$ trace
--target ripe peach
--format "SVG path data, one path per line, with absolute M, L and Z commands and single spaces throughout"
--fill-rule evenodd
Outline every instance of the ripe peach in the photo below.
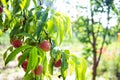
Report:
M 61 63 L 61 59 L 57 60 L 59 61 L 54 61 L 54 66 L 56 67 L 60 67 L 62 62 Z
M 43 42 L 39 44 L 39 46 L 42 50 L 46 52 L 50 50 L 51 46 L 51 43 L 49 41 L 45 40 Z
M 28 61 L 24 61 L 21 65 L 21 66 L 25 72 L 27 69 Z
M 17 48 L 21 46 L 22 46 L 22 41 L 19 39 L 14 39 L 10 41 L 11 44 L 16 48 Z
M 34 70 L 34 74 L 39 76 L 40 75 L 41 75 L 43 71 L 43 67 L 41 65 L 37 65 L 39 66 Z

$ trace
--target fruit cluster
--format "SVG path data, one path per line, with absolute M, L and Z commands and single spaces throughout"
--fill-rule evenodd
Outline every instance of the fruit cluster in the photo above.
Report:
M 34 75 L 38 76 L 42 74 L 43 70 L 43 69 L 42 65 L 38 65 L 34 70 L 34 72 L 33 70 Z M 28 64 L 28 60 L 26 59 L 21 65 L 21 66 L 25 72 L 26 72 Z M 20 60 L 21 56 L 21 54 L 18 58 L 18 62 Z
M 50 50 L 51 48 L 51 44 L 48 40 L 44 40 L 42 43 L 38 43 L 38 47 L 42 50 L 46 52 Z M 23 44 L 22 40 L 20 39 L 12 39 L 11 41 L 10 39 L 11 46 L 12 44 L 14 48 L 18 48 L 22 46 Z M 43 71 L 43 69 L 42 65 L 39 65 L 34 69 L 33 74 L 37 76 L 41 75 Z M 21 66 L 25 72 L 26 72 L 28 64 L 28 59 L 26 59 L 21 65 Z M 55 68 L 56 67 L 60 67 L 61 65 L 61 59 L 57 60 L 54 60 L 53 64 Z M 18 58 L 18 62 L 20 60 L 21 56 L 21 54 Z

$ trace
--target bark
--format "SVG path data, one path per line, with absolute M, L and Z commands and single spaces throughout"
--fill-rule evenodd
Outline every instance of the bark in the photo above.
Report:
M 97 70 L 97 64 L 96 66 L 97 61 L 96 48 L 96 39 L 94 39 L 93 50 L 93 56 L 94 54 L 93 59 L 93 75 L 92 80 L 96 80 Z
M 96 80 L 97 70 L 96 72 L 97 68 L 94 64 L 93 66 L 93 75 L 92 80 Z

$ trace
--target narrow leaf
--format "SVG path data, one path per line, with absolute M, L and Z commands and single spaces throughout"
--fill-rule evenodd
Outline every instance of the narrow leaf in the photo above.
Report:
M 11 51 L 13 48 L 13 46 L 10 46 L 5 52 L 3 55 L 3 60 L 5 60 L 8 54 L 9 49 Z
M 27 75 L 30 70 L 34 70 L 38 62 L 38 58 L 37 49 L 36 47 L 33 47 L 30 52 L 29 54 L 29 58 L 28 63 L 27 70 L 25 75 Z
M 67 59 L 68 59 L 66 54 L 63 52 L 62 55 L 62 61 L 61 70 L 61 74 L 63 78 L 63 80 L 65 80 L 67 75 L 68 64 Z
M 9 63 L 10 61 L 14 59 L 17 54 L 21 51 L 31 47 L 32 46 L 26 45 L 24 46 L 22 46 L 16 49 L 10 53 L 5 61 L 5 65 Z
M 36 7 L 37 7 L 37 3 L 36 0 L 33 0 L 33 2 L 35 6 Z
M 69 61 L 70 69 L 70 76 L 75 70 L 75 65 L 74 61 L 70 59 Z
M 85 80 L 85 75 L 87 67 L 86 60 L 82 58 L 78 59 L 76 56 L 72 55 L 71 54 L 71 59 L 72 57 L 71 61 L 72 59 L 75 64 L 75 65 L 76 79 L 78 80 Z
M 52 76 L 53 74 L 53 68 L 54 58 L 51 57 L 48 68 L 49 68 L 49 71 Z
M 33 78 L 33 74 L 31 73 L 27 74 L 29 75 L 24 76 L 23 80 L 35 80 Z
M 20 25 L 16 24 L 10 33 L 10 38 L 13 38 L 14 35 L 17 34 L 20 27 Z
M 48 31 L 50 33 L 56 32 L 55 31 L 54 23 L 52 19 L 51 19 L 47 21 L 47 25 Z
M 42 22 L 46 22 L 48 15 L 49 8 L 48 8 L 43 12 L 42 17 Z
M 28 37 L 34 41 L 36 41 L 34 37 L 30 34 L 23 32 L 24 33 L 20 33 L 16 35 L 20 35 Z
M 10 11 L 7 9 L 4 10 L 4 11 L 7 16 L 10 21 L 12 17 L 12 16 Z
M 63 21 L 60 16 L 59 20 L 60 19 L 59 27 L 60 31 L 59 30 L 60 34 L 59 32 L 60 36 L 60 44 L 61 44 L 64 38 L 64 31 L 65 33 Z
M 6 7 L 7 7 L 7 3 L 6 0 L 1 0 L 2 4 Z
M 26 61 L 24 60 L 28 57 L 30 50 L 31 49 L 26 49 L 28 50 L 24 50 L 26 51 L 21 55 L 18 66 L 19 66 L 24 62 L 22 61 Z
M 48 67 L 47 63 L 48 65 L 47 60 L 46 54 L 43 59 L 43 74 L 46 74 L 47 72 L 47 65 Z
M 20 6 L 22 10 L 23 11 L 27 2 L 27 0 L 22 0 L 22 3 L 20 3 Z
M 27 2 L 25 6 L 26 9 L 29 7 L 30 3 L 31 0 L 27 0 Z
M 39 21 L 38 24 L 36 32 L 38 38 L 40 35 L 41 30 L 42 31 L 44 27 L 44 23 L 43 23 Z
M 87 70 L 87 65 L 85 59 L 81 58 L 83 59 L 80 59 L 80 64 L 77 64 L 76 67 L 76 74 L 77 72 L 76 76 L 77 74 L 77 79 L 80 80 L 87 80 L 85 78 L 86 68 Z
M 40 57 L 44 57 L 45 52 L 38 47 L 37 46 L 38 51 L 38 55 L 40 55 Z

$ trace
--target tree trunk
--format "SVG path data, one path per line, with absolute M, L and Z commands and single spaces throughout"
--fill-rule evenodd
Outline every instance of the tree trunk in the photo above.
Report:
M 120 80 L 120 76 L 118 76 L 117 79 Z
M 96 80 L 96 76 L 97 72 L 96 70 L 97 70 L 96 64 L 93 64 L 93 75 L 92 80 Z M 94 62 L 95 62 L 95 61 L 94 60 Z
M 93 48 L 93 74 L 92 72 L 93 75 L 92 80 L 96 80 L 97 70 L 97 61 L 96 48 L 96 39 L 94 39 Z

